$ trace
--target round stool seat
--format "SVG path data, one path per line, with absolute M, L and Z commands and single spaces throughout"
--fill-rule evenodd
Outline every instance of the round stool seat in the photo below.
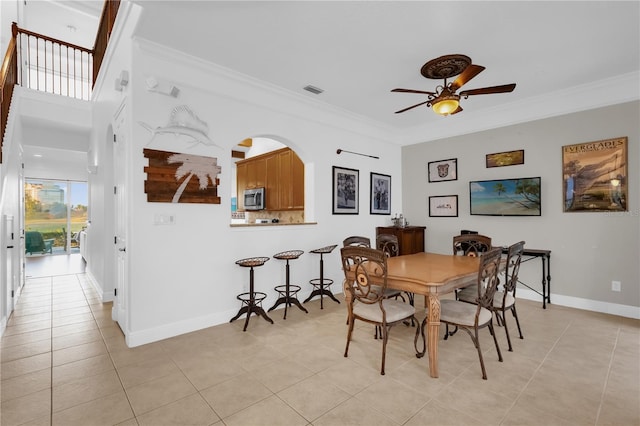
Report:
M 289 250 L 291 251 L 286 251 L 278 253 L 272 256 L 276 259 L 283 260 L 291 260 L 299 258 L 304 252 L 305 251 L 299 250 Z
M 247 258 L 236 261 L 235 263 L 243 267 L 258 267 L 264 265 L 269 259 L 269 257 L 253 257 L 251 258 Z
M 338 245 L 330 245 L 324 247 L 309 251 L 311 252 L 309 253 L 320 254 L 327 254 L 332 252 L 337 246 Z

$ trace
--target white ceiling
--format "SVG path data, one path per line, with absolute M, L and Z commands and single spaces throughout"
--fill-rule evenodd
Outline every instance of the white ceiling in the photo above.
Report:
M 205 59 L 233 70 L 400 129 L 444 122 L 452 126 L 460 125 L 474 112 L 502 105 L 506 114 L 523 100 L 640 70 L 639 2 L 585 1 L 552 2 L 458 1 L 287 1 L 229 2 L 137 1 L 145 10 L 136 32 L 140 36 Z M 430 59 L 453 53 L 465 54 L 487 69 L 463 87 L 469 89 L 517 82 L 516 90 L 509 94 L 479 95 L 463 101 L 464 112 L 451 117 L 437 116 L 425 106 L 398 115 L 393 112 L 425 100 L 424 95 L 389 92 L 396 87 L 432 91 L 442 81 L 423 78 L 419 69 Z M 301 89 L 308 84 L 324 89 L 324 93 L 315 96 Z M 552 101 L 563 103 L 562 96 Z
M 201 58 L 248 76 L 350 112 L 397 130 L 441 133 L 471 126 L 481 127 L 492 121 L 510 123 L 640 98 L 637 80 L 640 68 L 640 1 L 569 1 L 565 2 L 503 1 L 172 1 L 133 0 L 143 10 L 136 35 Z M 389 92 L 396 87 L 432 91 L 443 82 L 422 77 L 419 70 L 425 62 L 443 54 L 463 53 L 487 68 L 463 87 L 469 89 L 512 83 L 518 83 L 513 93 L 473 96 L 461 102 L 464 112 L 450 117 L 439 117 L 424 105 L 398 115 L 396 111 L 427 99 L 423 95 Z M 81 22 L 97 24 L 102 1 L 39 1 L 28 3 L 33 10 L 48 3 L 47 19 L 38 22 L 45 28 L 53 22 L 58 26 L 46 30 L 68 32 L 67 24 L 82 28 Z M 321 88 L 325 92 L 316 96 L 301 89 L 308 84 Z M 52 20 L 53 8 L 59 11 L 59 18 Z M 630 74 L 635 84 L 626 87 Z

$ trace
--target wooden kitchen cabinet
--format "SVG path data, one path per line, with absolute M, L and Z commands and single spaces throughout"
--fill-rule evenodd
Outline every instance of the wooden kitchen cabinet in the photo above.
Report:
M 291 148 L 284 148 L 237 162 L 237 175 L 238 209 L 244 210 L 242 195 L 245 189 L 265 187 L 265 209 L 271 211 L 294 210 L 304 210 L 304 164 Z
M 393 226 L 389 227 L 376 227 L 376 236 L 382 234 L 390 234 L 394 235 L 398 238 L 399 246 L 399 254 L 402 255 L 412 254 L 420 252 L 424 252 L 425 246 L 425 233 L 426 227 L 422 226 L 416 226 L 398 227 Z
M 304 209 L 304 165 L 297 155 L 289 149 L 278 153 L 280 168 L 279 175 L 279 179 L 282 184 L 279 186 L 280 202 L 280 210 L 300 210 Z
M 244 210 L 244 197 L 243 195 L 246 188 L 247 190 L 247 169 L 248 165 L 246 163 L 242 163 L 238 162 L 236 165 L 237 195 L 237 208 L 240 212 Z
M 280 163 L 278 155 L 269 155 L 266 159 L 266 173 L 265 198 L 266 205 L 265 206 L 266 210 L 279 210 L 280 206 L 280 198 L 279 194 L 280 188 Z

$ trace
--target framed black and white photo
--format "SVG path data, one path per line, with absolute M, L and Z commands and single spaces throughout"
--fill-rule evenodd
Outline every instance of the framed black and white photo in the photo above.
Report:
M 429 217 L 458 217 L 458 195 L 448 195 L 446 196 L 429 196 Z
M 332 205 L 333 207 L 332 214 L 359 214 L 359 170 L 333 166 L 333 200 Z
M 370 185 L 370 213 L 372 214 L 391 215 L 391 176 L 371 172 Z
M 443 160 L 431 162 L 428 163 L 427 171 L 428 175 L 428 182 L 435 182 L 450 181 L 457 180 L 457 159 L 449 159 L 447 160 Z

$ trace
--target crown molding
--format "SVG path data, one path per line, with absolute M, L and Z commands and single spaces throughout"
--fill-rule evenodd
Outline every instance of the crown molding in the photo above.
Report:
M 640 100 L 640 72 L 636 71 L 614 77 L 568 88 L 558 91 L 503 104 L 499 106 L 479 111 L 466 111 L 459 116 L 444 117 L 439 123 L 418 126 L 407 130 L 401 133 L 399 143 L 404 146 L 452 137 L 553 117 L 619 104 Z
M 135 37 L 134 42 L 139 49 L 155 57 L 186 67 L 191 71 L 199 71 L 213 83 L 217 77 L 225 83 L 212 87 L 202 87 L 190 86 L 194 80 L 184 81 L 174 81 L 175 85 L 191 87 L 201 91 L 207 91 L 243 102 L 265 107 L 287 115 L 365 135 L 369 137 L 389 143 L 393 143 L 399 131 L 395 128 L 347 110 L 330 105 L 317 99 L 311 98 L 309 94 L 294 92 L 264 81 L 171 48 L 141 37 Z

